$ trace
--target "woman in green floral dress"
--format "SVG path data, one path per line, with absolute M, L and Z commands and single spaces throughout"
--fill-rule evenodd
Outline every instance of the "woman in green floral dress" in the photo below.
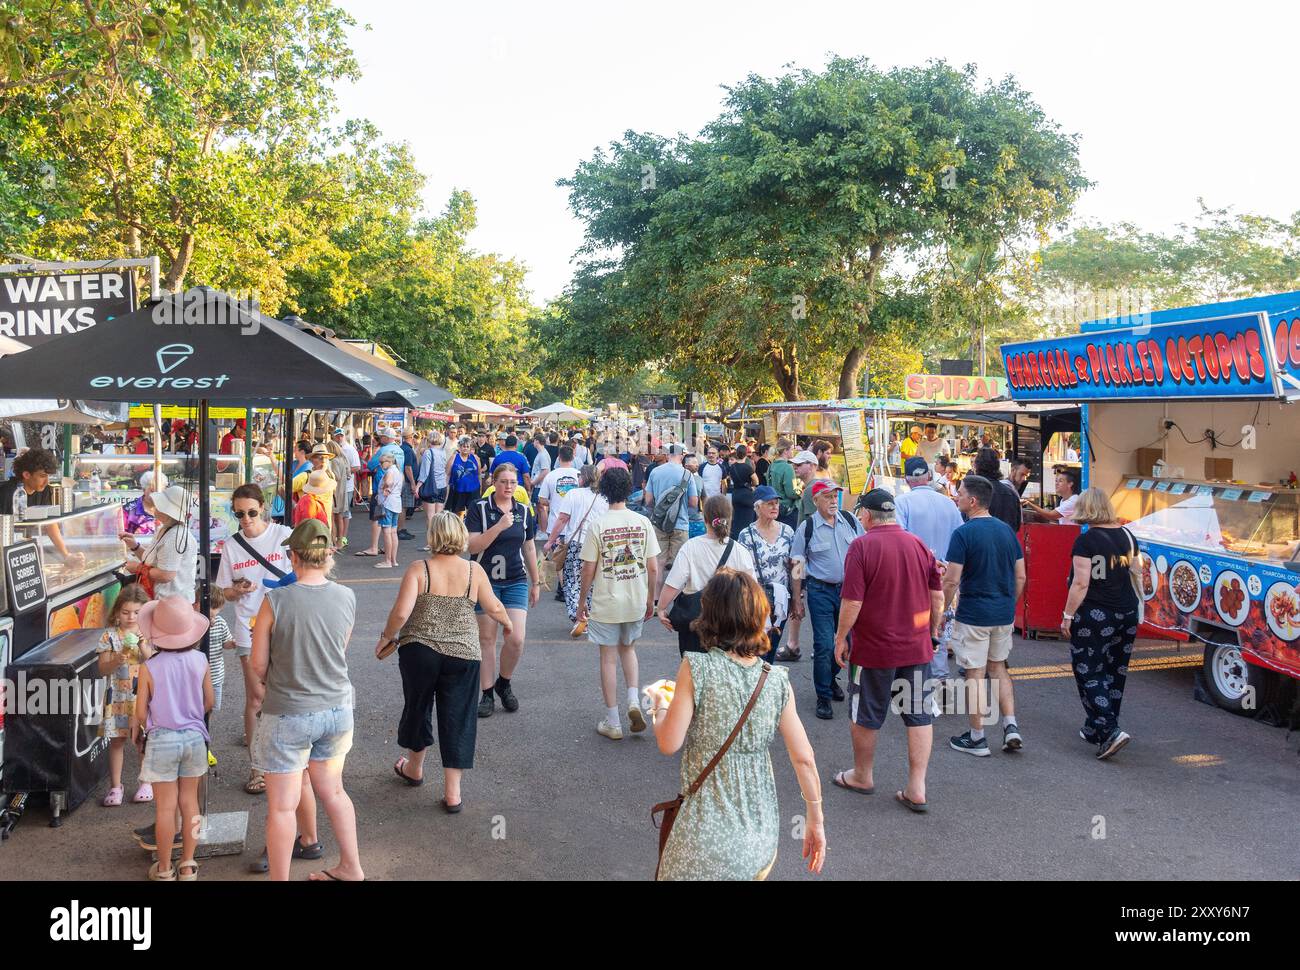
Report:
M 756 703 L 736 740 L 696 794 L 685 798 L 660 860 L 660 880 L 750 880 L 766 878 L 776 858 L 782 827 L 769 748 L 779 729 L 804 794 L 807 820 L 802 851 L 810 871 L 821 872 L 825 851 L 820 784 L 813 751 L 795 709 L 786 671 L 772 666 Z M 685 745 L 681 768 L 681 791 L 686 793 L 734 729 L 764 670 L 761 656 L 771 648 L 765 629 L 769 607 L 764 593 L 752 577 L 725 567 L 718 571 L 702 592 L 701 614 L 694 626 L 708 652 L 685 654 L 673 689 L 651 688 L 656 735 L 661 753 L 673 754 Z

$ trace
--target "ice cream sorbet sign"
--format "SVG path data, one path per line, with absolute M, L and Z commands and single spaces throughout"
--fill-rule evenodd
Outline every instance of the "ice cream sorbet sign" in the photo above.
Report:
M 1272 397 L 1279 394 L 1273 343 L 1264 314 L 1247 315 L 1095 332 L 1057 339 L 1004 345 L 1002 351 L 1008 383 L 1015 400 L 1053 400 Z

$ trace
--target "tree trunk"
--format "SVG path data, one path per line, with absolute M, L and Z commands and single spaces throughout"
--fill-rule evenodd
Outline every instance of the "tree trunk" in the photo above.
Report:
M 194 236 L 192 232 L 186 232 L 182 237 L 174 259 L 167 268 L 161 286 L 165 292 L 174 293 L 180 292 L 194 252 Z
M 770 355 L 771 365 L 774 378 L 783 396 L 785 401 L 801 400 L 799 367 L 797 353 L 794 349 L 770 348 Z
M 850 348 L 847 352 L 840 372 L 838 392 L 838 398 L 844 399 L 863 396 L 858 384 L 859 375 L 865 362 L 871 340 L 867 339 L 863 344 Z

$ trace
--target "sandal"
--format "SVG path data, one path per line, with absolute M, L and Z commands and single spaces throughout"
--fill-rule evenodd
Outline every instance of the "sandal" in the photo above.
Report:
M 463 809 L 463 799 L 454 805 L 449 804 L 445 798 L 440 800 L 446 814 L 459 814 Z
M 301 835 L 297 834 L 295 838 L 292 853 L 292 859 L 317 860 L 323 856 L 323 846 L 319 841 L 305 846 L 301 843 Z M 269 858 L 265 846 L 257 861 L 249 864 L 247 871 L 260 874 L 269 872 Z
M 117 786 L 110 789 L 100 804 L 105 807 L 114 807 L 123 805 L 124 790 L 122 786 Z
M 394 765 L 394 771 L 408 786 L 417 787 L 424 783 L 424 778 L 415 779 L 406 775 L 403 769 L 408 762 L 408 758 L 403 755 Z
M 155 862 L 151 864 L 148 873 L 148 878 L 152 881 L 176 881 L 176 873 L 174 869 L 170 868 L 163 872 L 159 872 L 159 862 Z
M 245 791 L 250 794 L 261 794 L 266 792 L 266 781 L 263 773 L 254 769 L 250 774 L 249 780 L 244 787 Z
M 869 795 L 874 793 L 874 787 L 868 788 L 864 788 L 848 784 L 845 780 L 846 771 L 839 771 L 833 777 L 833 784 L 837 786 L 860 795 Z
M 896 791 L 895 797 L 898 802 L 906 807 L 911 811 L 915 813 L 924 813 L 928 812 L 928 802 L 914 802 L 907 798 L 903 791 Z
M 180 861 L 176 867 L 178 881 L 196 881 L 199 865 L 194 859 Z M 188 868 L 188 874 L 185 873 Z
M 142 782 L 132 799 L 133 803 L 148 803 L 154 801 L 154 794 L 151 784 L 146 782 Z

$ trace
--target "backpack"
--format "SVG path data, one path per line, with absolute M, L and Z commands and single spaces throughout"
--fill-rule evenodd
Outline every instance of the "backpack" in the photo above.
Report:
M 681 481 L 661 496 L 656 499 L 655 505 L 649 516 L 652 525 L 661 532 L 669 533 L 674 531 L 679 517 L 681 503 L 684 499 L 689 487 L 690 477 L 690 470 L 684 469 Z
M 814 525 L 814 516 L 809 516 L 804 523 L 804 532 L 805 548 L 811 543 Z M 857 521 L 853 514 L 843 509 L 837 509 L 838 514 L 851 528 L 855 527 Z

